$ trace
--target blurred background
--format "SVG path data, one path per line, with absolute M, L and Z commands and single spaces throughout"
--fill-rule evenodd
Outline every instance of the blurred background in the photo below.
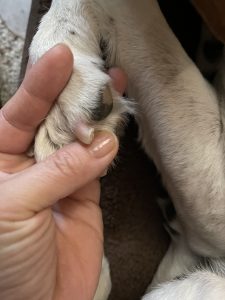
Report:
M 11 95 L 13 95 L 18 86 L 18 82 L 24 42 L 31 4 L 31 0 L 0 0 L 0 102 L 3 103 L 9 99 Z

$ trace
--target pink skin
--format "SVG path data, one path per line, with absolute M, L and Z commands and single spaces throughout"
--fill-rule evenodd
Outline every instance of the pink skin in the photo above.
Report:
M 102 220 L 99 206 L 100 186 L 98 179 L 116 155 L 118 148 L 118 142 L 115 136 L 107 132 L 103 132 L 96 135 L 90 146 L 84 146 L 76 142 L 63 148 L 42 162 L 37 163 L 25 154 L 34 136 L 38 126 L 48 113 L 55 100 L 66 84 L 72 71 L 73 58 L 69 49 L 63 45 L 59 45 L 48 52 L 32 67 L 27 72 L 25 79 L 17 92 L 0 112 L 0 246 L 0 299 L 25 299 L 68 300 L 72 299 L 91 300 L 95 292 L 100 272 L 103 247 Z M 121 93 L 125 90 L 126 78 L 121 70 L 113 69 L 108 72 L 113 80 L 116 89 Z

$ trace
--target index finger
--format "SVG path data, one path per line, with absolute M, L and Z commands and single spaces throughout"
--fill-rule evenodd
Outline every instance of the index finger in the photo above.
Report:
M 1 110 L 0 113 L 0 152 L 12 154 L 19 154 L 25 152 L 28 148 L 33 139 L 36 130 L 39 125 L 47 115 L 57 97 L 63 89 L 68 81 L 72 72 L 73 62 L 73 57 L 69 48 L 63 45 L 59 45 L 48 51 L 32 68 L 30 68 L 26 73 L 25 78 L 17 92 Z

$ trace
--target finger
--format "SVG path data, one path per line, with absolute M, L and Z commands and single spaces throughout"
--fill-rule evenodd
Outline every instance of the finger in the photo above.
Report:
M 0 171 L 10 174 L 19 172 L 29 167 L 35 163 L 33 162 L 35 162 L 33 158 L 30 158 L 26 155 L 12 155 L 8 154 L 0 153 Z
M 84 186 L 84 187 L 78 190 L 70 196 L 72 200 L 73 199 L 77 199 L 82 202 L 83 201 L 87 200 L 93 203 L 98 205 L 100 201 L 100 183 L 99 179 L 95 179 L 95 180 L 91 182 L 88 186 Z
M 0 209 L 1 213 L 6 210 L 14 213 L 13 218 L 19 218 L 23 213 L 23 217 L 30 217 L 34 213 L 51 206 L 58 201 L 79 190 L 87 184 L 98 178 L 111 162 L 115 156 L 118 150 L 118 140 L 112 133 L 104 132 L 98 134 L 91 145 L 87 147 L 76 143 L 66 146 L 45 160 L 39 163 L 19 174 L 6 183 L 1 188 L 1 197 L 4 201 L 0 200 Z
M 73 63 L 73 59 L 71 51 L 65 45 L 59 45 L 48 51 L 32 68 L 30 68 L 27 72 L 24 80 L 17 92 L 8 103 L 4 106 L 0 112 L 0 152 L 3 152 L 11 154 L 18 154 L 26 151 L 32 140 L 37 127 L 46 116 L 50 109 L 53 103 L 68 81 L 72 71 Z
M 115 89 L 122 95 L 124 94 L 127 84 L 127 77 L 125 73 L 125 72 L 118 68 L 111 68 L 108 72 L 108 73 L 113 80 L 113 84 Z
M 65 200 L 65 199 L 58 201 L 55 206 L 54 204 L 53 211 L 68 216 L 72 219 L 76 214 L 76 210 L 77 206 L 90 206 L 88 207 L 95 205 L 95 206 L 99 206 L 100 196 L 100 183 L 98 179 L 94 180 L 84 187 L 80 189 L 71 195 Z

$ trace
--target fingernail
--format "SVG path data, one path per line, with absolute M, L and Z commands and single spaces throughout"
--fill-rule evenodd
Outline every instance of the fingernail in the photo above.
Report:
M 89 148 L 89 152 L 96 158 L 101 158 L 105 156 L 115 149 L 115 148 L 118 143 L 117 136 L 116 138 L 115 134 L 105 131 L 104 131 L 96 134 L 96 135 L 93 142 Z

